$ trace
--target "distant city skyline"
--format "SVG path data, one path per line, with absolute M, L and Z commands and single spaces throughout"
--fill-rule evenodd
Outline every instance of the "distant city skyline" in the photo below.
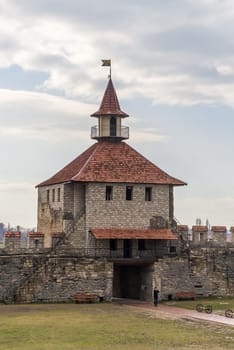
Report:
M 234 166 L 232 161 L 234 145 L 233 131 L 234 121 L 234 5 L 230 0 L 217 1 L 199 0 L 132 1 L 128 0 L 111 1 L 101 0 L 91 5 L 80 0 L 47 0 L 33 1 L 0 0 L 1 21 L 0 62 L 0 221 L 12 226 L 35 227 L 37 222 L 37 193 L 35 186 L 52 175 L 72 160 L 94 142 L 90 138 L 90 129 L 97 121 L 89 116 L 99 107 L 107 82 L 108 68 L 101 67 L 101 59 L 111 59 L 113 82 L 118 95 L 121 107 L 129 116 L 124 123 L 131 128 L 128 143 L 143 155 L 172 176 L 187 182 L 188 186 L 175 189 L 175 215 L 181 224 L 193 225 L 198 217 L 204 222 L 208 219 L 211 225 L 234 226 Z

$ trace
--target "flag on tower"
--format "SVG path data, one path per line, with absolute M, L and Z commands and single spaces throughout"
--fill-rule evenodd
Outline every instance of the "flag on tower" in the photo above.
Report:
M 102 59 L 102 66 L 111 66 L 111 60 L 109 59 Z

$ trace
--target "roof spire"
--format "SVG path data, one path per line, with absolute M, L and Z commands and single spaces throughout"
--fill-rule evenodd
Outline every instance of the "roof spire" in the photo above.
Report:
M 127 114 L 120 109 L 120 107 L 117 95 L 111 78 L 110 78 L 106 89 L 100 106 L 98 111 L 92 114 L 91 116 L 98 117 L 102 115 L 112 115 L 119 116 L 123 118 L 128 117 L 128 114 Z
M 99 108 L 95 113 L 91 114 L 92 117 L 98 118 L 98 125 L 93 126 L 91 129 L 91 138 L 100 141 L 110 140 L 115 142 L 130 138 L 129 137 L 129 128 L 125 126 L 122 126 L 122 119 L 128 117 L 129 115 L 121 110 L 116 92 L 112 82 L 111 75 L 111 60 L 102 60 L 102 66 L 110 67 L 110 72 L 109 79 L 101 104 Z

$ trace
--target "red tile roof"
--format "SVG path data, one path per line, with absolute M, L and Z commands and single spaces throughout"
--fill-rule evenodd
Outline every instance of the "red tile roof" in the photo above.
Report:
M 91 116 L 98 117 L 102 115 L 115 115 L 123 117 L 128 117 L 129 115 L 122 111 L 119 104 L 116 92 L 113 85 L 112 80 L 110 79 L 103 97 L 99 110 L 91 115 Z
M 8 231 L 4 233 L 4 237 L 15 237 L 20 238 L 21 236 L 21 232 L 17 231 L 14 231 L 10 232 L 12 231 Z
M 29 232 L 28 235 L 30 238 L 44 237 L 44 233 L 38 232 Z
M 216 232 L 226 232 L 227 230 L 226 226 L 212 226 L 211 231 Z
M 208 232 L 208 226 L 204 226 L 198 225 L 196 226 L 192 226 L 192 231 L 195 232 Z
M 177 231 L 186 231 L 186 233 L 189 229 L 188 225 L 177 225 Z
M 186 183 L 173 177 L 172 177 L 148 160 L 127 144 L 123 142 L 102 141 L 94 144 L 79 156 L 52 177 L 36 186 L 38 187 L 51 185 L 70 181 L 79 182 L 131 183 L 157 184 L 170 185 L 186 185 Z
M 110 229 L 106 229 L 95 228 L 91 229 L 91 231 L 92 235 L 93 234 L 96 239 L 146 239 L 167 240 L 176 240 L 177 238 L 172 232 L 170 229 L 116 229 L 114 228 Z

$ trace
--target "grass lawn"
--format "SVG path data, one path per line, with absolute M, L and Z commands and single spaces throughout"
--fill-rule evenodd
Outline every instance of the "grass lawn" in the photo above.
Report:
M 0 350 L 12 349 L 23 350 L 65 350 L 69 349 L 80 350 L 108 350 L 149 350 L 154 349 L 161 350 L 178 349 L 182 350 L 197 349 L 195 350 L 206 349 L 218 350 L 233 349 L 234 337 L 234 329 L 230 327 L 209 324 L 209 331 L 207 331 L 206 324 L 197 322 L 193 324 L 184 321 L 166 320 L 157 319 L 125 305 L 103 304 L 44 304 L 22 305 L 0 305 Z
M 228 309 L 232 309 L 234 313 L 234 298 L 224 297 L 211 297 L 209 298 L 198 298 L 195 300 L 178 301 L 164 302 L 165 304 L 173 306 L 196 310 L 195 309 L 197 304 L 210 305 L 212 306 L 213 310 L 213 312 L 224 311 Z

